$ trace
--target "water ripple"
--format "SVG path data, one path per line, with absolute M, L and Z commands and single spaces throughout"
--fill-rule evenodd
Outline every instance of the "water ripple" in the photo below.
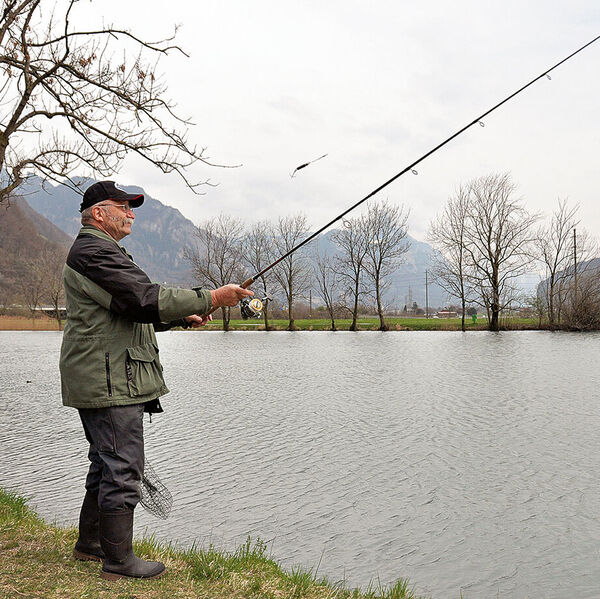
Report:
M 251 534 L 267 541 L 278 561 L 314 568 L 322 555 L 319 572 L 333 579 L 364 585 L 378 576 L 383 583 L 408 575 L 420 593 L 440 599 L 462 596 L 466 599 L 502 598 L 595 599 L 600 595 L 599 539 L 600 533 L 599 434 L 600 336 L 527 332 L 495 335 L 484 333 L 337 334 L 319 333 L 168 333 L 160 335 L 161 353 L 171 393 L 163 402 L 166 412 L 145 423 L 148 457 L 176 497 L 170 520 L 156 522 L 140 510 L 135 527 L 188 546 L 195 540 L 231 549 Z M 61 407 L 57 367 L 60 333 L 0 333 L 0 484 L 30 496 L 45 518 L 75 524 L 86 471 L 86 445 L 76 411 Z

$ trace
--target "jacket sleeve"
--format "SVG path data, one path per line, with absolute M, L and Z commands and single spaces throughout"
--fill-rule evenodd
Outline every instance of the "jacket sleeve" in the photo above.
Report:
M 183 318 L 166 323 L 158 322 L 154 322 L 153 325 L 155 332 L 162 332 L 167 331 L 175 327 L 181 327 L 186 329 L 190 327 L 190 324 Z
M 165 287 L 151 282 L 145 272 L 141 269 L 123 252 L 111 248 L 100 250 L 91 255 L 85 267 L 84 276 L 99 286 L 110 295 L 109 309 L 113 312 L 136 322 L 149 323 L 169 323 L 193 314 L 206 314 L 212 306 L 210 291 L 203 289 L 184 289 Z

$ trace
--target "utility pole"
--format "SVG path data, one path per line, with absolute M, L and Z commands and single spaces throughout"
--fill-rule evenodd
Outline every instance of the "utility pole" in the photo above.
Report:
M 573 230 L 573 241 L 574 263 L 574 296 L 575 308 L 577 304 L 578 284 L 577 261 L 577 254 L 576 231 L 576 227 Z
M 426 268 L 425 275 L 426 297 L 426 318 L 428 318 L 429 317 L 428 312 L 428 271 Z

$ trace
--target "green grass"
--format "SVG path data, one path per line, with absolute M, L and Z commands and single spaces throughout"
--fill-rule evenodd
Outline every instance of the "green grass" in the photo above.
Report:
M 80 562 L 70 558 L 77 535 L 75 528 L 64 528 L 45 523 L 27 504 L 27 500 L 13 493 L 0 490 L 0 596 L 5 599 L 23 598 L 34 599 L 186 599 L 194 598 L 213 599 L 419 599 L 404 578 L 389 587 L 378 582 L 365 590 L 348 588 L 342 583 L 332 583 L 318 574 L 318 566 L 313 570 L 295 566 L 289 571 L 280 567 L 267 553 L 267 547 L 263 541 L 249 539 L 234 552 L 220 551 L 214 547 L 182 549 L 170 544 L 158 543 L 152 536 L 134 542 L 134 548 L 139 557 L 163 561 L 168 566 L 167 574 L 158 580 L 146 581 L 125 579 L 115 582 L 104 581 L 99 577 L 100 564 L 96 562 Z
M 461 329 L 461 318 L 455 318 L 447 319 L 390 317 L 385 319 L 386 323 L 390 330 L 406 331 L 449 330 L 457 331 Z M 328 319 L 313 319 L 295 319 L 296 330 L 311 331 L 330 331 L 332 322 Z M 536 319 L 520 318 L 507 318 L 501 320 L 501 328 L 507 330 L 538 329 Z M 264 321 L 260 319 L 252 319 L 246 320 L 232 319 L 229 326 L 233 330 L 264 330 Z M 358 329 L 362 331 L 379 330 L 379 319 L 375 317 L 364 317 L 357 320 Z M 487 320 L 480 318 L 474 324 L 470 318 L 465 321 L 466 330 L 487 330 Z M 287 330 L 288 324 L 288 319 L 270 320 L 269 325 L 274 330 Z M 351 319 L 336 319 L 336 328 L 340 331 L 348 331 L 351 324 Z M 201 329 L 212 330 L 222 330 L 222 321 L 216 319 Z

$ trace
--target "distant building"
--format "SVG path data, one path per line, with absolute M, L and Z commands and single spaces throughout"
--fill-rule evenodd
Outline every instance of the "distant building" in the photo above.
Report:
M 455 311 L 446 310 L 442 310 L 437 312 L 437 316 L 440 318 L 454 318 L 458 317 L 458 313 Z

